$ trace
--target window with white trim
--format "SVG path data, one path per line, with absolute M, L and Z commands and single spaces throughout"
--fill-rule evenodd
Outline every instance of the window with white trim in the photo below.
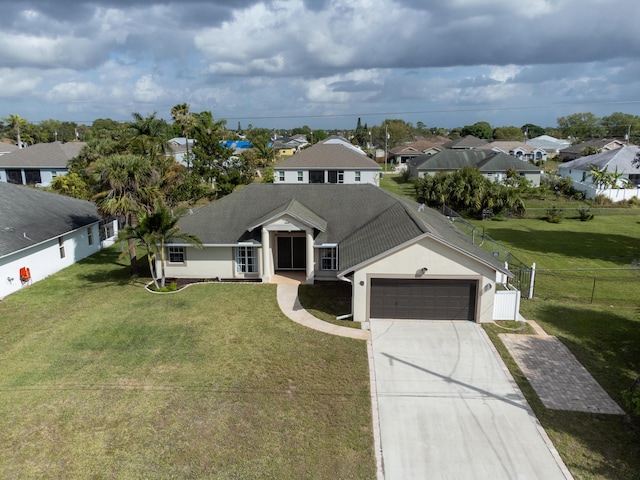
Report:
M 58 237 L 59 251 L 61 260 L 62 259 L 64 259 L 66 255 L 65 250 L 64 241 L 63 237 Z
M 284 171 L 280 171 L 278 172 L 279 176 L 279 180 L 280 182 L 284 182 L 285 180 L 285 173 Z
M 338 183 L 340 184 L 344 183 L 344 172 L 343 170 L 339 170 L 338 173 Z
M 177 264 L 179 263 L 183 264 L 186 263 L 185 247 L 180 247 L 170 246 L 167 248 L 168 252 L 168 259 L 169 263 Z
M 297 174 L 297 180 L 298 182 L 302 182 L 303 180 L 303 173 L 302 171 L 298 171 Z
M 257 264 L 257 248 L 253 247 L 247 247 L 241 246 L 236 248 L 236 269 L 237 273 L 255 273 L 258 271 Z
M 355 180 L 356 182 L 360 182 L 361 180 L 361 172 L 359 171 L 355 171 Z
M 87 237 L 88 245 L 93 245 L 93 230 L 90 226 L 88 229 L 87 227 Z
M 326 248 L 320 248 L 320 260 L 321 270 L 337 270 L 337 247 L 330 247 Z

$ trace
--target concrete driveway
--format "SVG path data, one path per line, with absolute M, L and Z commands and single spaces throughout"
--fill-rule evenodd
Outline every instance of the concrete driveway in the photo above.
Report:
M 433 479 L 505 479 L 512 480 L 539 479 L 550 480 L 571 478 L 506 369 L 481 327 L 471 322 L 431 321 L 399 321 L 371 320 L 371 330 L 384 476 L 386 480 Z

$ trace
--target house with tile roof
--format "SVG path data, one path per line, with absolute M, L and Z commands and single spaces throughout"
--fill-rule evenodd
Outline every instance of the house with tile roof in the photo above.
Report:
M 505 153 L 481 149 L 465 149 L 463 150 L 445 150 L 435 155 L 429 156 L 428 155 L 417 157 L 409 162 L 408 170 L 412 178 L 420 178 L 426 175 L 434 175 L 439 172 L 453 172 L 465 167 L 475 166 L 486 178 L 495 182 L 501 182 L 506 179 L 508 171 L 514 170 L 527 179 L 535 187 L 539 187 L 542 174 L 541 167 L 537 167 L 529 162 Z
M 478 138 L 472 135 L 467 135 L 467 136 L 454 140 L 449 141 L 444 143 L 443 145 L 446 149 L 461 150 L 470 149 L 474 149 L 486 145 L 489 141 L 482 139 Z
M 421 139 L 404 145 L 397 146 L 389 150 L 388 155 L 388 161 L 397 166 L 403 166 L 401 169 L 405 168 L 408 161 L 416 157 L 423 155 L 432 155 L 444 150 L 442 143 L 438 143 L 430 140 Z
M 479 150 L 489 150 L 497 152 L 502 152 L 513 156 L 521 160 L 525 160 L 533 163 L 540 162 L 544 163 L 547 159 L 547 154 L 545 150 L 519 141 L 493 141 L 476 148 Z
M 79 155 L 80 151 L 87 144 L 83 142 L 61 142 L 57 141 L 49 143 L 40 143 L 25 147 L 4 155 L 0 155 L 0 182 L 6 182 L 18 184 L 42 186 L 49 186 L 54 178 L 68 173 L 68 164 L 70 160 Z
M 275 183 L 300 184 L 318 183 L 357 184 L 369 183 L 377 186 L 379 183 L 381 168 L 375 161 L 367 157 L 363 151 L 345 140 L 332 137 L 313 146 L 305 149 L 282 161 L 275 166 Z
M 571 141 L 564 139 L 560 139 L 547 135 L 543 135 L 526 140 L 526 144 L 534 148 L 542 148 L 547 154 L 547 158 L 552 158 L 557 157 L 560 151 L 571 146 Z
M 586 198 L 593 199 L 599 195 L 605 196 L 616 202 L 640 197 L 640 168 L 637 162 L 640 151 L 640 146 L 626 146 L 583 157 L 560 164 L 558 168 L 558 174 L 564 178 L 571 178 L 575 189 L 585 193 Z M 591 173 L 593 166 L 602 172 L 614 173 L 618 176 L 617 183 L 613 188 L 606 188 L 594 184 L 594 179 Z
M 25 186 L 0 181 L 0 299 L 61 270 L 113 243 L 117 234 L 117 220 L 103 220 L 93 203 Z
M 341 280 L 351 283 L 353 296 L 352 316 L 358 322 L 371 318 L 456 319 L 484 322 L 493 320 L 493 307 L 496 284 L 506 283 L 511 274 L 502 262 L 473 243 L 446 218 L 435 211 L 369 184 L 357 185 L 313 184 L 301 185 L 260 183 L 249 185 L 180 219 L 180 231 L 198 236 L 205 248 L 199 249 L 177 242 L 167 244 L 167 277 L 270 282 L 277 273 L 302 272 L 307 283 Z

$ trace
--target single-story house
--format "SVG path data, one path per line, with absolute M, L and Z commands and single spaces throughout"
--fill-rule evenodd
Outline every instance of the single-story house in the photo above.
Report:
M 596 149 L 601 152 L 619 149 L 625 145 L 625 143 L 619 140 L 611 139 L 592 139 L 563 149 L 558 153 L 563 162 L 570 161 L 582 157 L 585 149 Z
M 497 152 L 502 152 L 513 156 L 521 160 L 529 161 L 533 163 L 538 162 L 546 162 L 547 158 L 547 154 L 545 150 L 541 148 L 534 147 L 525 143 L 516 141 L 493 141 L 476 148 L 479 150 L 491 150 Z
M 117 220 L 103 220 L 93 203 L 20 185 L 0 181 L 0 299 L 63 269 L 113 243 L 117 234 Z
M 604 151 L 600 153 L 582 157 L 573 160 L 559 165 L 558 173 L 562 178 L 572 178 L 574 188 L 585 193 L 587 199 L 593 199 L 598 195 L 606 195 L 614 201 L 626 200 L 640 195 L 640 169 L 636 161 L 640 152 L 640 146 L 624 146 L 617 149 Z M 608 172 L 612 174 L 618 174 L 617 184 L 612 188 L 606 188 L 594 184 L 594 179 L 591 174 L 591 166 L 595 167 L 601 172 Z
M 412 178 L 420 178 L 426 175 L 434 175 L 439 172 L 453 172 L 465 167 L 474 166 L 487 178 L 496 182 L 502 182 L 507 176 L 508 170 L 514 170 L 531 182 L 532 187 L 539 187 L 542 173 L 539 168 L 529 162 L 515 157 L 506 153 L 480 149 L 467 150 L 447 150 L 431 156 L 423 156 L 417 157 L 409 162 L 408 169 Z
M 71 159 L 78 156 L 81 150 L 86 144 L 85 142 L 61 142 L 57 141 L 49 143 L 38 143 L 0 156 L 0 182 L 41 186 L 49 186 L 54 178 L 68 173 L 68 164 Z
M 184 137 L 177 137 L 170 139 L 167 143 L 167 149 L 166 154 L 168 157 L 173 156 L 176 162 L 182 165 L 187 166 L 187 161 L 185 157 L 188 148 L 188 150 L 191 155 L 196 141 L 193 139 L 188 139 Z
M 396 165 L 406 165 L 409 160 L 422 155 L 432 155 L 441 152 L 444 148 L 442 144 L 433 142 L 428 140 L 421 139 L 404 145 L 397 146 L 389 150 L 388 155 L 388 161 Z
M 381 166 L 367 156 L 363 151 L 345 141 L 331 138 L 305 149 L 282 161 L 275 166 L 275 183 L 286 183 L 290 184 L 307 183 L 337 183 L 342 184 L 359 183 L 367 183 L 378 185 L 380 176 Z
M 444 143 L 443 147 L 447 149 L 460 150 L 473 149 L 481 147 L 487 144 L 489 141 L 482 139 L 478 138 L 472 135 L 468 135 L 461 138 L 449 141 Z
M 0 156 L 3 155 L 14 152 L 20 149 L 21 148 L 17 145 L 13 143 L 8 143 L 4 141 L 0 141 Z
M 571 146 L 571 141 L 564 139 L 560 139 L 547 135 L 542 135 L 526 140 L 525 143 L 530 147 L 542 149 L 546 152 L 548 158 L 553 158 L 559 155 L 560 150 L 562 150 Z
M 487 322 L 493 320 L 494 298 L 497 284 L 505 284 L 512 275 L 501 261 L 488 252 L 475 245 L 444 216 L 433 210 L 368 184 L 360 185 L 313 184 L 309 185 L 269 184 L 251 184 L 180 219 L 178 224 L 182 232 L 195 235 L 204 245 L 200 250 L 178 241 L 167 243 L 166 275 L 171 278 L 188 278 L 271 282 L 278 273 L 296 271 L 303 273 L 308 284 L 318 281 L 346 281 L 352 285 L 352 313 L 354 321 L 365 321 L 371 318 L 386 318 L 460 320 Z

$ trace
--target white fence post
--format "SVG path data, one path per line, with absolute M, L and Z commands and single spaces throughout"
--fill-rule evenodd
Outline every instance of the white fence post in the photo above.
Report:
M 528 299 L 533 299 L 534 289 L 536 266 L 535 261 L 532 265 L 531 269 L 531 273 L 529 290 L 529 294 Z

